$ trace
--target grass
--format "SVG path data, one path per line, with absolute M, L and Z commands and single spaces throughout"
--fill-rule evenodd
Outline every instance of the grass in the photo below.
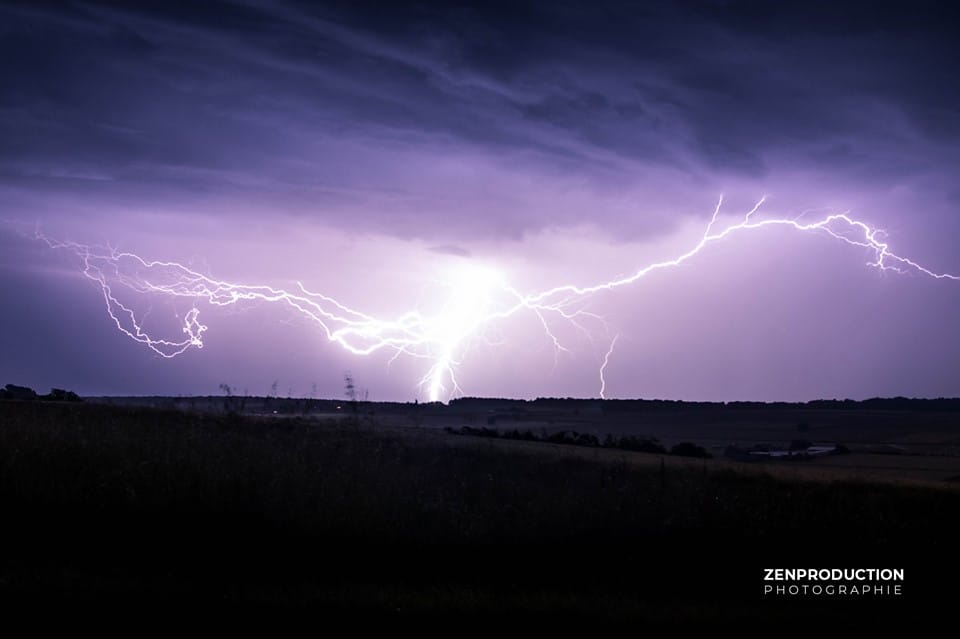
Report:
M 760 598 L 763 566 L 906 566 L 916 594 L 933 592 L 925 576 L 956 563 L 955 542 L 960 532 L 960 492 L 858 481 L 803 481 L 689 465 L 640 466 L 616 460 L 544 455 L 522 447 L 465 446 L 440 433 L 387 431 L 295 419 L 269 420 L 157 410 L 31 402 L 0 402 L 0 496 L 5 521 L 0 540 L 11 551 L 0 556 L 0 599 L 45 605 L 124 600 L 136 604 L 263 606 L 388 614 L 407 613 L 568 615 L 715 620 L 796 615 L 796 606 Z M 851 611 L 834 603 L 806 602 L 803 609 L 842 618 Z M 884 605 L 881 613 L 894 614 L 897 606 Z M 931 603 L 914 595 L 910 604 Z

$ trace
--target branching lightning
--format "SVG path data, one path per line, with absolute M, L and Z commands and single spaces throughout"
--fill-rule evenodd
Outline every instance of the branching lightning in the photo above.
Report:
M 70 250 L 82 259 L 83 274 L 99 286 L 111 320 L 121 332 L 165 358 L 173 358 L 192 348 L 201 349 L 207 326 L 200 322 L 198 302 L 224 307 L 244 302 L 269 302 L 285 304 L 319 327 L 327 339 L 356 356 L 384 351 L 425 360 L 427 370 L 418 385 L 431 402 L 460 393 L 456 372 L 471 347 L 485 342 L 484 331 L 494 323 L 521 313 L 533 313 L 556 353 L 569 352 L 552 328 L 554 322 L 563 321 L 586 333 L 585 321 L 603 322 L 603 318 L 584 308 L 591 296 L 632 284 L 654 272 L 679 266 L 712 245 L 737 233 L 775 227 L 818 233 L 865 250 L 870 256 L 868 267 L 900 273 L 914 272 L 936 279 L 960 280 L 958 275 L 936 272 L 890 251 L 883 232 L 851 217 L 848 213 L 832 213 L 811 222 L 788 218 L 759 218 L 763 198 L 735 223 L 717 229 L 723 201 L 721 197 L 701 238 L 691 249 L 671 259 L 649 264 L 627 276 L 587 286 L 567 284 L 525 295 L 506 283 L 496 271 L 480 268 L 466 269 L 451 285 L 452 293 L 439 311 L 428 316 L 415 309 L 385 320 L 357 311 L 324 294 L 313 292 L 298 282 L 295 291 L 226 281 L 209 277 L 177 262 L 147 260 L 133 253 L 53 240 L 37 233 L 50 247 Z M 191 300 L 191 308 L 182 319 L 182 338 L 162 338 L 149 335 L 134 310 L 119 300 L 119 288 L 143 295 L 158 295 Z M 599 371 L 601 398 L 606 393 L 606 370 L 620 334 L 611 339 Z

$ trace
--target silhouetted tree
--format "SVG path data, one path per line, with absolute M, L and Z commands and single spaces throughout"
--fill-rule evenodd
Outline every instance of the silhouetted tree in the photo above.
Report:
M 20 386 L 13 384 L 7 384 L 0 396 L 5 399 L 11 399 L 28 400 L 37 399 L 37 393 L 32 389 L 28 387 Z
M 349 402 L 353 414 L 356 415 L 358 409 L 357 402 L 357 389 L 351 372 L 347 371 L 344 375 L 344 383 L 345 395 Z
M 64 389 L 52 388 L 50 393 L 43 397 L 43 399 L 54 401 L 78 402 L 82 401 L 76 393 Z
M 595 447 L 599 446 L 599 441 L 595 435 L 584 433 L 582 433 L 575 436 L 575 444 L 581 446 Z
M 713 457 L 705 450 L 707 449 L 690 442 L 682 442 L 673 446 L 670 450 L 670 454 L 678 456 L 702 458 L 708 458 Z
M 625 436 L 616 441 L 615 447 L 624 450 L 657 454 L 667 454 L 666 448 L 659 443 L 656 439 L 635 437 L 631 436 Z
M 220 383 L 219 388 L 224 394 L 224 412 L 231 412 L 233 403 L 232 394 L 232 389 L 229 385 L 225 383 Z

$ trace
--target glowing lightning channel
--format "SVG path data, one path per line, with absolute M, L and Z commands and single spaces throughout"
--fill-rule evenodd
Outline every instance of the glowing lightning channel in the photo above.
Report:
M 618 332 L 613 338 L 605 355 L 601 366 L 599 370 L 600 384 L 600 389 L 599 393 L 601 399 L 606 399 L 605 393 L 606 387 L 605 371 L 620 335 Z
M 382 350 L 394 352 L 391 361 L 402 355 L 428 360 L 429 365 L 418 385 L 432 402 L 461 392 L 455 373 L 469 349 L 482 340 L 483 331 L 493 323 L 525 311 L 535 314 L 557 354 L 568 351 L 553 332 L 548 317 L 561 320 L 586 333 L 581 320 L 604 322 L 601 317 L 582 308 L 591 296 L 635 283 L 651 273 L 681 265 L 712 244 L 739 232 L 780 226 L 804 232 L 820 232 L 849 245 L 868 250 L 872 257 L 867 265 L 880 270 L 901 273 L 912 271 L 937 279 L 960 280 L 960 276 L 932 271 L 916 262 L 891 252 L 880 231 L 844 213 L 832 213 L 810 223 L 788 218 L 757 219 L 765 198 L 761 198 L 739 221 L 715 231 L 723 203 L 721 195 L 701 239 L 687 251 L 671 259 L 646 265 L 630 275 L 589 286 L 567 284 L 525 295 L 506 284 L 497 272 L 480 268 L 465 271 L 451 286 L 453 292 L 439 312 L 428 317 L 413 309 L 391 319 L 379 319 L 349 307 L 328 296 L 309 291 L 298 281 L 296 290 L 288 291 L 268 286 L 228 282 L 209 277 L 176 262 L 146 260 L 133 253 L 52 240 L 37 232 L 37 236 L 51 247 L 71 250 L 82 259 L 84 275 L 99 285 L 110 318 L 121 332 L 165 358 L 173 358 L 192 348 L 203 348 L 203 336 L 208 327 L 199 321 L 198 300 L 223 307 L 249 301 L 278 302 L 289 306 L 320 327 L 328 339 L 354 355 L 368 355 Z M 182 320 L 183 339 L 151 338 L 133 309 L 121 302 L 114 291 L 118 286 L 143 295 L 161 295 L 192 300 L 192 306 Z M 599 372 L 601 398 L 606 390 L 605 371 L 619 334 L 611 342 Z
M 794 219 L 779 218 L 750 221 L 765 199 L 760 200 L 744 217 L 741 222 L 729 226 L 718 232 L 711 233 L 723 201 L 721 197 L 705 233 L 693 248 L 675 258 L 643 267 L 630 276 L 587 287 L 564 285 L 523 298 L 531 304 L 537 304 L 554 297 L 566 294 L 579 297 L 631 284 L 655 271 L 678 266 L 698 254 L 708 245 L 723 239 L 739 231 L 754 230 L 768 227 L 783 226 L 802 231 L 822 231 L 848 244 L 873 251 L 874 260 L 866 262 L 868 266 L 902 273 L 911 269 L 934 278 L 960 281 L 960 276 L 946 273 L 936 273 L 907 258 L 896 255 L 889 250 L 889 245 L 877 237 L 884 233 L 850 217 L 848 213 L 831 214 L 815 222 L 804 224 Z M 852 233 L 853 237 L 845 235 L 844 231 Z

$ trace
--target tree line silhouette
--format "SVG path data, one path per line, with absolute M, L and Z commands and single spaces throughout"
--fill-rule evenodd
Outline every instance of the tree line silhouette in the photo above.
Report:
M 12 384 L 6 384 L 4 388 L 0 390 L 0 400 L 43 401 L 60 401 L 79 402 L 83 400 L 74 392 L 62 389 L 52 388 L 50 393 L 41 395 L 29 387 Z
M 616 436 L 609 434 L 602 440 L 592 434 L 573 431 L 562 431 L 549 434 L 544 431 L 539 435 L 530 430 L 521 431 L 517 429 L 507 430 L 502 432 L 495 428 L 462 426 L 459 430 L 448 426 L 444 429 L 447 433 L 456 435 L 539 442 L 587 447 L 616 449 L 628 451 L 701 458 L 712 458 L 711 454 L 704 448 L 691 442 L 681 442 L 668 449 L 655 438 L 646 438 L 634 436 Z

